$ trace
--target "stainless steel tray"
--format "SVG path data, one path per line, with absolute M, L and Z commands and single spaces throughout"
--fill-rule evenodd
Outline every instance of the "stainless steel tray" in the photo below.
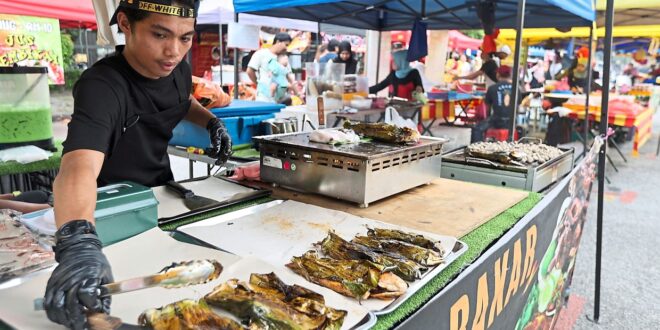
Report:
M 520 189 L 539 192 L 545 190 L 572 170 L 574 163 L 574 148 L 559 148 L 564 152 L 559 156 L 542 164 L 526 166 L 506 165 L 482 159 L 466 157 L 464 153 L 465 148 L 460 148 L 443 155 L 443 166 L 441 172 L 443 178 L 453 179 L 486 184 Z
M 331 229 L 344 238 L 349 238 L 359 234 L 366 234 L 367 226 L 372 227 L 400 229 L 421 234 L 430 238 L 440 240 L 448 253 L 445 257 L 446 263 L 436 267 L 425 273 L 421 279 L 411 283 L 406 294 L 392 301 L 384 301 L 373 299 L 364 300 L 361 304 L 378 315 L 392 312 L 467 250 L 467 245 L 453 237 L 438 235 L 414 230 L 355 216 L 350 214 L 292 201 L 274 201 L 267 204 L 241 210 L 239 214 L 227 214 L 178 228 L 177 231 L 225 251 L 245 257 L 252 256 L 260 258 L 273 265 L 283 265 L 289 262 L 291 257 L 300 255 L 312 248 L 312 244 L 323 239 Z M 355 302 L 353 298 L 343 297 L 348 301 Z M 292 274 L 296 274 L 288 270 Z
M 437 138 L 423 137 L 416 145 L 403 145 L 378 142 L 365 142 L 335 146 L 309 141 L 309 133 L 293 133 L 253 138 L 260 144 L 261 162 L 261 177 L 263 181 L 295 190 L 320 194 L 357 203 L 364 207 L 372 202 L 430 182 L 434 179 L 440 177 L 442 146 L 447 140 Z

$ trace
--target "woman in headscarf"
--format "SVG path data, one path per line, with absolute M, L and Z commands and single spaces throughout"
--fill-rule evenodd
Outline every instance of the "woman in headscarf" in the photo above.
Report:
M 422 80 L 418 71 L 410 67 L 410 63 L 407 59 L 407 50 L 403 50 L 392 53 L 394 65 L 393 70 L 385 79 L 376 85 L 369 88 L 369 93 L 374 94 L 389 86 L 390 96 L 394 96 L 404 98 L 409 100 L 413 100 L 413 92 L 424 92 Z
M 355 60 L 352 52 L 351 45 L 349 41 L 341 41 L 338 47 L 338 56 L 332 61 L 335 63 L 341 63 L 345 64 L 345 74 L 357 74 L 357 60 Z

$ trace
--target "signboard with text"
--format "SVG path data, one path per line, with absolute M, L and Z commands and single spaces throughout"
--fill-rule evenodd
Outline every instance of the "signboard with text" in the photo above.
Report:
M 64 84 L 64 72 L 59 23 L 58 19 L 0 14 L 0 66 L 40 66 L 48 68 L 49 84 Z

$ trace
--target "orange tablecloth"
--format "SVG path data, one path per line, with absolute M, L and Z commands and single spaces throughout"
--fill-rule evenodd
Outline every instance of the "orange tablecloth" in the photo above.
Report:
M 424 120 L 443 118 L 449 122 L 454 122 L 457 118 L 466 119 L 468 118 L 468 110 L 474 108 L 483 103 L 483 98 L 479 97 L 474 97 L 474 98 L 455 100 L 429 100 L 428 104 L 424 105 L 421 110 L 421 119 Z M 459 105 L 459 114 L 456 113 L 456 106 Z
M 646 108 L 642 111 L 637 113 L 633 113 L 617 111 L 608 111 L 608 123 L 612 125 L 631 128 L 635 127 L 635 132 L 633 150 L 633 155 L 637 157 L 640 148 L 644 143 L 648 141 L 652 134 L 652 129 L 653 109 L 649 108 Z M 584 109 L 584 105 L 564 104 L 565 107 L 573 111 L 569 114 L 569 118 L 584 120 L 585 116 Z M 601 106 L 590 106 L 589 113 L 589 120 L 600 122 L 601 116 Z

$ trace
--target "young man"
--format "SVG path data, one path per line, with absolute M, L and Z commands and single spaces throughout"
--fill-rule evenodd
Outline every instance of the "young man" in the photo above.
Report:
M 507 58 L 511 53 L 511 49 L 506 45 L 502 45 L 498 51 L 491 54 L 482 53 L 482 58 L 484 61 L 480 69 L 470 74 L 463 76 L 455 76 L 453 80 L 465 79 L 469 80 L 473 80 L 477 78 L 482 75 L 485 75 L 486 87 L 488 88 L 493 85 L 497 82 L 497 70 L 500 65 L 501 61 Z
M 505 65 L 498 67 L 497 74 L 498 82 L 488 88 L 484 100 L 489 109 L 489 114 L 488 118 L 479 123 L 473 130 L 472 137 L 472 142 L 483 141 L 485 132 L 490 128 L 503 129 L 510 129 L 510 119 L 513 114 L 514 104 L 512 97 L 511 67 Z
M 248 65 L 247 73 L 253 83 L 257 85 L 257 92 L 256 101 L 275 102 L 271 93 L 271 84 L 273 77 L 272 66 L 272 62 L 277 63 L 277 58 L 278 56 L 287 52 L 287 48 L 293 39 L 286 33 L 277 33 L 274 38 L 272 47 L 265 49 L 261 49 L 254 53 Z M 289 83 L 293 85 L 294 81 L 289 77 Z
M 58 264 L 47 284 L 44 306 L 50 320 L 74 329 L 88 328 L 86 314 L 91 313 L 109 313 L 110 298 L 99 298 L 100 285 L 113 281 L 111 268 L 101 249 L 94 225 L 97 186 L 127 180 L 150 186 L 161 185 L 173 179 L 166 150 L 173 128 L 184 118 L 208 129 L 212 146 L 207 154 L 217 159 L 217 164 L 225 162 L 230 155 L 231 142 L 223 123 L 190 96 L 192 84 L 190 66 L 182 59 L 191 47 L 196 15 L 193 0 L 122 0 L 110 23 L 117 24 L 125 35 L 126 46 L 117 48 L 117 53 L 100 61 L 84 72 L 74 88 L 74 111 L 64 146 L 60 171 L 54 183 L 55 217 L 58 228 L 54 250 Z
M 326 63 L 333 60 L 338 57 L 338 53 L 339 41 L 335 39 L 331 39 L 327 45 L 327 53 L 319 58 L 319 63 Z

